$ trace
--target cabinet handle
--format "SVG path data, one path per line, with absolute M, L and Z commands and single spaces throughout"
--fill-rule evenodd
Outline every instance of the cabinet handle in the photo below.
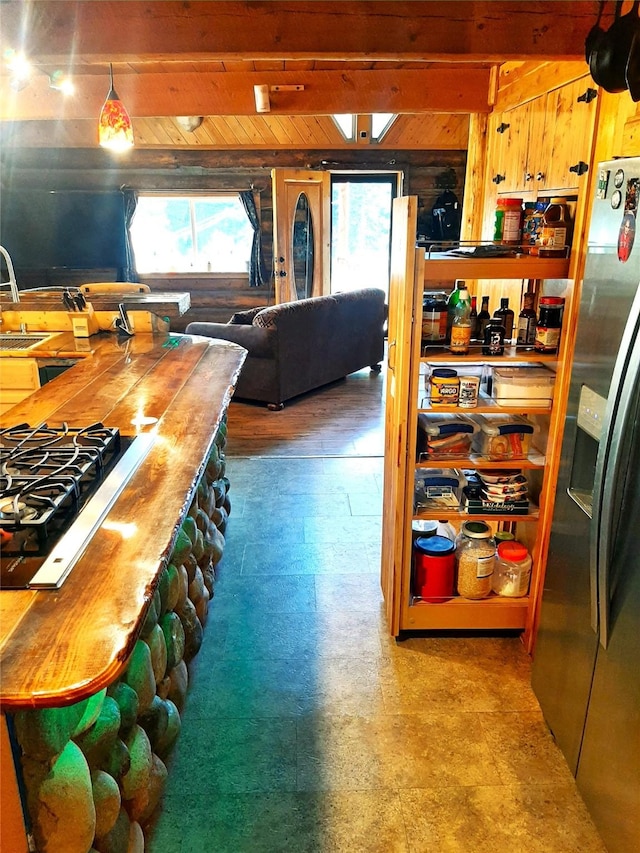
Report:
M 540 182 L 543 181 L 544 181 L 545 177 L 544 173 L 540 171 L 536 174 L 536 181 Z
M 569 167 L 569 171 L 575 173 L 579 176 L 587 172 L 589 167 L 587 163 L 583 161 L 579 161 L 578 163 Z
M 502 122 L 496 129 L 496 132 L 501 134 L 505 132 L 510 126 L 510 124 Z
M 577 97 L 577 102 L 583 102 L 587 104 L 589 103 L 597 97 L 597 90 L 589 87 L 583 94 Z
M 505 175 L 496 174 L 492 179 L 492 183 L 498 184 L 507 179 Z
M 282 270 L 277 274 L 281 277 L 286 277 L 287 275 L 286 271 Z
M 524 177 L 525 182 L 527 182 L 531 181 L 533 176 L 532 175 L 530 172 L 525 172 Z

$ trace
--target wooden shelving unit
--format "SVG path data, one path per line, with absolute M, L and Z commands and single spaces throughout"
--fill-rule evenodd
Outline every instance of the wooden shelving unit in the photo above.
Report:
M 566 284 L 565 324 L 572 309 L 568 259 L 543 259 L 530 256 L 488 259 L 430 256 L 413 245 L 417 200 L 411 196 L 394 201 L 391 280 L 389 306 L 389 379 L 387 384 L 382 576 L 382 583 L 390 631 L 395 637 L 406 631 L 431 629 L 464 630 L 519 629 L 528 633 L 541 589 L 550 524 L 549 497 L 555 487 L 554 476 L 558 464 L 560 423 L 553 400 L 548 407 L 537 405 L 502 405 L 495 399 L 482 393 L 477 407 L 470 409 L 456 406 L 431 408 L 426 380 L 432 366 L 452 365 L 460 371 L 467 366 L 543 366 L 554 373 L 557 385 L 567 367 L 562 349 L 552 356 L 515 346 L 506 346 L 504 356 L 483 356 L 480 345 L 473 346 L 468 355 L 456 356 L 442 346 L 422 346 L 421 336 L 423 292 L 448 281 L 452 286 L 456 279 L 501 281 L 554 279 Z M 482 519 L 496 527 L 509 526 L 531 551 L 534 565 L 529 595 L 517 599 L 503 598 L 493 594 L 483 600 L 470 600 L 457 596 L 436 604 L 414 597 L 412 587 L 412 520 L 450 520 L 457 529 L 465 519 Z M 463 458 L 443 458 L 436 460 L 417 454 L 417 418 L 423 412 L 436 418 L 442 414 L 514 414 L 531 416 L 544 425 L 527 459 L 489 460 L 474 452 Z M 527 513 L 468 513 L 461 509 L 414 510 L 414 482 L 416 470 L 427 468 L 528 470 L 535 479 L 535 487 Z

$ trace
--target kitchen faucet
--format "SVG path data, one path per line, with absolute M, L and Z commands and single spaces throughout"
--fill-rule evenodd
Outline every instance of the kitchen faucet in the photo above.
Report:
M 13 264 L 10 256 L 8 252 L 4 247 L 0 245 L 0 254 L 5 260 L 9 277 L 7 282 L 0 282 L 0 288 L 9 286 L 11 293 L 13 303 L 20 303 L 20 297 L 15 276 Z M 2 323 L 2 312 L 0 307 L 0 326 Z M 24 331 L 24 324 L 21 324 L 21 330 Z

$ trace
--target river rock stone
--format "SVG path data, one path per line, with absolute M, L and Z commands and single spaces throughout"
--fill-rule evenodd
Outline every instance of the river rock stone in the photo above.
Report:
M 202 594 L 198 600 L 194 604 L 196 610 L 196 614 L 203 628 L 206 624 L 208 616 L 209 602 L 209 593 L 207 588 L 203 584 L 203 589 Z
M 142 640 L 138 640 L 135 645 L 126 670 L 122 679 L 133 688 L 138 696 L 139 706 L 139 714 L 148 708 L 155 694 L 155 688 L 156 682 L 151 659 L 151 653 L 148 645 Z
M 188 595 L 194 605 L 201 599 L 204 593 L 204 579 L 202 571 L 197 565 L 194 577 L 190 583 Z
M 165 640 L 167 652 L 167 670 L 173 669 L 176 665 L 184 656 L 186 640 L 184 626 L 176 610 L 162 616 L 161 625 Z M 185 597 L 185 603 L 189 598 Z
M 189 584 L 193 580 L 198 564 L 198 562 L 194 552 L 191 552 L 185 559 L 183 565 L 186 570 L 188 578 Z
M 163 631 L 160 625 L 156 625 L 152 631 L 145 639 L 145 641 L 149 647 L 151 655 L 151 662 L 154 674 L 156 685 L 164 677 L 167 667 L 167 647 Z
M 103 762 L 101 768 L 111 775 L 119 782 L 122 778 L 130 770 L 130 756 L 128 748 L 119 737 L 114 743 L 112 748 Z
M 166 566 L 161 572 L 159 576 L 157 590 L 159 594 L 161 606 L 159 616 L 163 615 L 168 610 L 169 580 L 168 568 Z
M 117 819 L 112 829 L 105 835 L 94 840 L 94 846 L 99 853 L 128 853 L 130 833 L 130 821 L 127 813 L 125 809 L 121 808 Z
M 74 730 L 72 736 L 74 739 L 81 733 L 89 728 L 94 724 L 101 712 L 102 708 L 107 692 L 106 688 L 89 698 L 83 715 L 80 721 Z
M 108 689 L 108 693 L 116 702 L 119 708 L 121 721 L 120 726 L 120 732 L 121 736 L 126 736 L 126 734 L 136 722 L 139 710 L 139 702 L 137 693 L 130 685 L 123 681 L 119 681 Z
M 168 564 L 167 570 L 168 586 L 169 586 L 166 607 L 166 612 L 174 610 L 179 598 L 180 590 L 180 580 L 178 570 L 176 566 L 172 564 Z
M 92 791 L 96 814 L 96 824 L 95 833 L 98 837 L 106 835 L 114 827 L 121 808 L 121 796 L 119 787 L 115 779 L 109 774 L 101 770 L 97 770 L 92 773 Z
M 192 546 L 191 540 L 184 530 L 180 529 L 178 532 L 171 557 L 171 562 L 178 566 L 183 563 L 186 556 L 191 552 Z
M 156 696 L 152 702 L 150 707 L 139 717 L 138 721 L 139 725 L 143 727 L 149 739 L 152 750 L 155 750 L 156 744 L 165 734 L 168 723 L 168 708 L 166 701 Z
M 125 742 L 129 751 L 131 763 L 128 772 L 122 776 L 121 783 L 123 800 L 131 800 L 148 785 L 151 768 L 151 747 L 147 734 L 141 726 L 136 725 Z
M 181 713 L 184 708 L 189 682 L 188 668 L 185 661 L 181 660 L 169 673 L 170 679 L 170 688 L 167 698 L 172 701 Z
M 53 765 L 49 774 L 43 781 L 37 793 L 37 798 L 31 798 L 30 810 L 34 823 L 33 831 L 38 849 L 51 853 L 85 853 L 91 846 L 95 835 L 96 817 L 89 767 L 81 750 L 73 741 L 69 741 Z
M 115 744 L 121 725 L 121 716 L 120 709 L 115 698 L 107 695 L 103 700 L 99 716 L 91 727 L 74 738 L 78 745 L 82 750 L 91 768 L 102 766 Z
M 187 570 L 183 564 L 178 567 L 178 573 L 180 585 L 178 599 L 174 608 L 177 611 L 182 605 L 188 596 L 189 577 L 188 576 Z
M 130 832 L 128 842 L 127 853 L 144 853 L 145 847 L 145 843 L 143 831 L 140 825 L 133 820 L 130 825 Z
M 178 710 L 174 703 L 170 700 L 166 700 L 168 715 L 168 724 L 164 736 L 157 742 L 155 751 L 158 756 L 164 760 L 171 750 L 181 731 L 181 718 Z
M 176 611 L 184 628 L 185 641 L 184 648 L 184 657 L 187 663 L 198 653 L 202 644 L 203 636 L 203 629 L 196 612 L 195 607 L 188 597 L 181 608 Z
M 137 818 L 143 826 L 149 821 L 156 809 L 163 795 L 166 785 L 168 774 L 167 768 L 164 763 L 155 753 L 152 757 L 152 767 L 148 790 L 148 794 L 147 805 L 138 818 Z
M 143 638 L 147 637 L 148 635 L 158 622 L 159 615 L 154 596 L 149 602 L 145 616 L 145 620 L 139 636 Z
M 67 707 L 37 709 L 17 712 L 14 717 L 17 737 L 26 756 L 50 763 L 62 752 L 82 718 L 89 703 L 89 698 Z

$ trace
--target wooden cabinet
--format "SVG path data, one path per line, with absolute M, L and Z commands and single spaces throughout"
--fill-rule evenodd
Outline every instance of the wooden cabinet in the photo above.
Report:
M 544 95 L 492 116 L 489 124 L 491 180 L 497 194 L 528 193 L 537 195 L 541 193 L 575 191 L 580 188 L 586 165 L 591 161 L 591 143 L 595 121 L 595 92 L 588 76 L 550 91 Z
M 0 359 L 0 414 L 27 397 L 40 387 L 40 382 L 37 362 L 36 358 L 26 358 L 6 357 Z
M 455 356 L 444 347 L 423 349 L 421 338 L 423 292 L 428 285 L 460 279 L 512 281 L 516 278 L 534 280 L 542 293 L 544 280 L 552 279 L 555 293 L 561 290 L 566 302 L 564 324 L 569 324 L 572 309 L 572 287 L 567 278 L 568 259 L 512 258 L 477 260 L 425 255 L 407 235 L 415 234 L 416 197 L 401 197 L 393 203 L 392 267 L 389 300 L 389 369 L 387 385 L 382 567 L 382 583 L 390 632 L 396 636 L 405 631 L 432 629 L 519 629 L 525 633 L 525 642 L 530 649 L 544 572 L 564 416 L 561 394 L 568 378 L 569 362 L 563 351 L 563 340 L 558 354 L 544 355 L 514 347 L 507 348 L 502 356 L 489 357 L 482 355 L 480 345 L 473 346 L 467 356 Z M 458 366 L 458 373 L 478 371 L 479 367 L 542 366 L 555 375 L 555 392 L 551 406 L 502 405 L 493 398 L 483 397 L 475 409 L 457 410 L 465 414 L 523 414 L 535 423 L 538 431 L 528 458 L 494 462 L 473 453 L 460 458 L 423 462 L 417 450 L 418 416 L 423 413 L 441 414 L 430 408 L 425 385 L 430 370 L 437 365 Z M 509 526 L 532 554 L 534 565 L 529 595 L 522 598 L 504 598 L 494 595 L 475 601 L 456 596 L 444 602 L 428 603 L 416 597 L 412 581 L 412 522 L 417 518 L 449 519 L 457 530 L 465 519 L 482 518 L 494 528 Z M 414 477 L 420 467 L 466 469 L 522 469 L 530 478 L 532 502 L 526 514 L 472 515 L 460 509 L 415 512 Z M 406 235 L 396 232 L 406 228 Z

